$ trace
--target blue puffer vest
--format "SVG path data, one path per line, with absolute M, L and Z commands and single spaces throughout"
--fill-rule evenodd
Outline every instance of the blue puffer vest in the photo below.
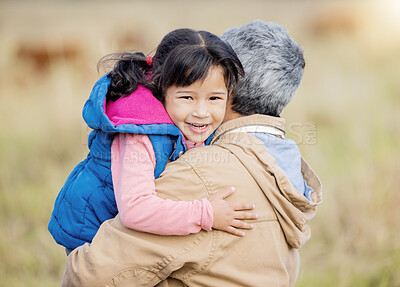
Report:
M 94 130 L 89 134 L 88 144 L 90 151 L 86 159 L 79 163 L 70 174 L 56 199 L 48 228 L 57 243 L 69 249 L 73 249 L 87 242 L 91 242 L 102 222 L 115 217 L 118 212 L 114 194 L 111 172 L 111 143 L 116 133 L 135 133 L 148 135 L 152 143 L 156 157 L 156 165 L 154 173 L 156 178 L 162 173 L 168 160 L 176 160 L 181 152 L 185 152 L 186 148 L 180 130 L 172 124 L 168 123 L 146 124 L 142 125 L 130 124 L 114 125 L 107 116 L 104 110 L 105 97 L 110 81 L 105 75 L 97 81 L 83 109 L 83 117 L 88 126 Z

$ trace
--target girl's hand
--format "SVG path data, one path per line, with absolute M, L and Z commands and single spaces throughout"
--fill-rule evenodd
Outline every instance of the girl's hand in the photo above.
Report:
M 212 206 L 213 210 L 213 228 L 225 231 L 234 235 L 240 236 L 244 236 L 245 233 L 237 229 L 252 229 L 253 225 L 240 220 L 251 219 L 257 219 L 258 215 L 254 213 L 246 212 L 242 210 L 252 210 L 255 206 L 252 204 L 245 203 L 229 202 L 225 200 L 228 197 L 234 193 L 235 189 L 232 187 L 225 190 L 219 192 L 210 197 L 209 200 Z

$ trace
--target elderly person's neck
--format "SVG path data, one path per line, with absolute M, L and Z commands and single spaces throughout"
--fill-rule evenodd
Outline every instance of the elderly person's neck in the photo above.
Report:
M 246 116 L 242 114 L 238 112 L 237 112 L 233 109 L 232 100 L 228 101 L 226 110 L 225 115 L 223 122 L 224 123 L 230 120 L 236 119 L 242 117 Z M 271 117 L 276 117 L 280 118 L 280 115 L 276 115 L 264 114 L 266 115 L 273 116 Z M 255 113 L 257 112 L 253 113 L 251 114 L 257 114 Z
M 242 117 L 243 117 L 243 115 L 233 110 L 233 107 L 231 99 L 229 102 L 228 100 L 225 116 L 223 122 L 226 122 L 230 120 L 236 119 Z

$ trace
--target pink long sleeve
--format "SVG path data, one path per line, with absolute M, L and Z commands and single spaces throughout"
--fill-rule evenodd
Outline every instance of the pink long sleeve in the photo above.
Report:
M 117 134 L 113 140 L 111 149 L 112 159 L 111 165 L 114 189 L 117 204 L 123 226 L 140 231 L 163 235 L 184 235 L 198 232 L 202 229 L 211 230 L 213 219 L 213 214 L 211 204 L 207 199 L 195 200 L 191 202 L 166 200 L 158 197 L 155 188 L 154 170 L 156 161 L 154 151 L 151 142 L 147 135 L 129 134 Z

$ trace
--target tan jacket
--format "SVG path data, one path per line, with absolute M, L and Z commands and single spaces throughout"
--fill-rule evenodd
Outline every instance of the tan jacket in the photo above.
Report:
M 254 203 L 256 207 L 254 211 L 260 216 L 257 220 L 252 220 L 255 229 L 246 232 L 245 237 L 238 237 L 221 231 L 201 232 L 186 236 L 162 236 L 134 231 L 123 227 L 118 217 L 103 224 L 91 245 L 87 244 L 73 251 L 68 257 L 65 272 L 61 286 L 154 286 L 161 282 L 159 286 L 248 286 L 255 287 L 294 286 L 298 274 L 300 261 L 298 249 L 310 238 L 310 229 L 306 222 L 315 215 L 315 208 L 321 201 L 321 185 L 318 178 L 305 161 L 302 161 L 302 171 L 304 179 L 313 190 L 311 203 L 299 192 L 294 188 L 260 140 L 246 133 L 226 133 L 231 129 L 248 125 L 270 125 L 284 129 L 284 120 L 267 116 L 255 115 L 229 121 L 221 126 L 216 133 L 212 146 L 196 148 L 187 152 L 176 161 L 168 165 L 160 178 L 156 180 L 158 196 L 165 198 L 188 201 L 206 197 L 231 186 L 236 187 L 236 192 L 227 200 Z

